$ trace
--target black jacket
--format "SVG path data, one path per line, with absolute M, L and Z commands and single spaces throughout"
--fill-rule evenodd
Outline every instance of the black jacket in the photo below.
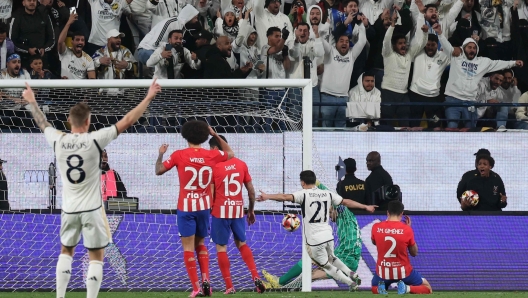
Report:
M 50 18 L 46 13 L 39 9 L 35 10 L 34 14 L 31 15 L 25 12 L 24 7 L 15 12 L 12 17 L 13 17 L 11 29 L 11 38 L 15 46 L 17 52 L 24 53 L 28 53 L 29 48 L 35 48 L 39 49 L 44 48 L 46 52 L 50 51 L 53 47 L 55 43 L 55 33 Z
M 366 204 L 365 193 L 365 181 L 358 178 L 353 174 L 345 174 L 344 179 L 338 182 L 336 187 L 336 191 L 342 198 L 349 199 L 362 204 Z M 356 209 L 350 209 L 354 211 Z
M 504 184 L 500 176 L 496 173 L 490 172 L 490 177 L 482 177 L 478 175 L 470 179 L 467 184 L 468 189 L 476 191 L 479 196 L 479 202 L 476 206 L 471 208 L 470 210 L 477 211 L 502 211 L 502 208 L 506 208 L 507 202 L 501 203 L 501 194 L 506 195 Z
M 9 206 L 8 195 L 8 186 L 6 177 L 4 173 L 0 169 L 0 210 L 10 210 Z
M 385 186 L 393 185 L 393 180 L 389 173 L 380 165 L 372 170 L 370 174 L 366 179 L 365 182 L 366 200 L 367 204 L 370 204 L 369 198 L 372 198 L 372 193 L 380 188 L 380 187 Z M 388 206 L 388 202 L 379 205 L 378 211 L 382 211 L 387 210 Z
M 235 78 L 243 79 L 247 77 L 250 71 L 243 73 L 239 68 L 234 71 L 232 71 L 230 66 L 218 48 L 214 46 L 207 52 L 206 57 L 204 75 L 204 79 L 237 79 Z
M 469 181 L 476 177 L 481 175 L 480 174 L 477 169 L 469 171 L 465 172 L 458 184 L 457 189 L 457 198 L 460 203 L 460 199 L 464 191 L 469 190 L 473 190 L 467 187 L 470 187 L 467 185 Z M 490 171 L 490 175 L 496 175 L 496 173 L 492 171 Z

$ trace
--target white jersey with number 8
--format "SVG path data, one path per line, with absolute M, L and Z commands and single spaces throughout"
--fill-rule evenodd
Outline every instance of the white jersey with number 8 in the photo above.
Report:
M 116 138 L 118 134 L 116 126 L 112 126 L 90 133 L 74 133 L 68 134 L 51 127 L 47 127 L 44 132 L 47 142 L 53 149 L 55 153 L 62 181 L 63 192 L 62 197 L 62 211 L 65 213 L 78 213 L 96 210 L 102 206 L 101 181 L 101 167 L 100 169 L 102 151 L 110 142 Z
M 341 204 L 343 198 L 337 194 L 326 190 L 322 190 L 316 187 L 312 189 L 305 189 L 293 193 L 294 202 L 301 205 L 301 209 L 303 214 L 303 232 L 306 238 L 306 243 L 311 246 L 315 246 L 329 241 L 333 241 L 333 230 L 329 223 L 330 217 L 330 209 L 332 205 L 337 206 Z

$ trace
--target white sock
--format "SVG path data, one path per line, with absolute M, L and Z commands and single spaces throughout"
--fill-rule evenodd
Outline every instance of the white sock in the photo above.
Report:
M 350 274 L 352 270 L 347 267 L 339 258 L 335 258 L 332 264 L 338 269 L 345 273 L 347 276 L 350 275 Z M 352 278 L 352 276 L 349 277 Z
M 103 277 L 103 262 L 99 261 L 90 261 L 87 274 L 86 286 L 87 290 L 87 298 L 97 298 L 101 285 Z
M 72 263 L 73 259 L 71 256 L 64 254 L 59 254 L 58 261 L 56 267 L 56 298 L 64 298 L 67 288 L 69 282 L 71 277 L 72 269 Z
M 350 286 L 353 282 L 351 279 L 340 270 L 339 271 L 336 267 L 329 263 L 327 263 L 323 268 L 324 271 L 333 278 L 338 281 L 340 281 Z

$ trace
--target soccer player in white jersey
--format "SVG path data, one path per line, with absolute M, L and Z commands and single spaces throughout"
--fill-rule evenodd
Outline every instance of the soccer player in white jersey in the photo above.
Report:
M 84 103 L 78 103 L 70 109 L 68 121 L 71 125 L 71 133 L 64 133 L 53 128 L 37 105 L 34 93 L 26 82 L 27 89 L 23 93 L 23 98 L 28 104 L 35 122 L 44 133 L 48 143 L 54 150 L 58 163 L 63 185 L 63 197 L 60 234 L 61 250 L 56 269 L 56 284 L 57 298 L 64 297 L 71 275 L 74 250 L 83 235 L 83 244 L 88 250 L 90 261 L 86 278 L 87 298 L 93 298 L 97 297 L 103 277 L 103 270 L 104 248 L 110 243 L 111 237 L 102 204 L 100 179 L 101 171 L 100 167 L 102 151 L 107 145 L 140 118 L 161 88 L 154 79 L 144 100 L 114 125 L 94 132 L 89 132 L 90 122 L 90 107 Z
M 277 201 L 290 201 L 301 205 L 303 219 L 303 232 L 305 236 L 307 247 L 307 251 L 313 261 L 325 271 L 331 277 L 348 285 L 351 290 L 355 290 L 356 286 L 352 278 L 353 272 L 338 258 L 334 255 L 334 247 L 333 230 L 329 223 L 330 217 L 330 207 L 342 205 L 349 208 L 360 209 L 364 209 L 370 212 L 374 212 L 376 205 L 364 205 L 351 200 L 345 199 L 333 192 L 319 189 L 316 185 L 316 176 L 314 172 L 310 170 L 300 172 L 300 182 L 303 189 L 292 194 L 267 194 L 261 191 L 261 195 L 256 200 L 260 202 L 265 201 L 269 199 Z

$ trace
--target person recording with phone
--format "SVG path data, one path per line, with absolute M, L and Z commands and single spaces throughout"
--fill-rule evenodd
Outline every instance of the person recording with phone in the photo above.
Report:
M 297 27 L 300 23 L 304 23 L 307 22 L 307 18 L 306 5 L 304 1 L 302 0 L 297 0 L 292 3 L 292 5 L 289 15 L 288 13 L 288 18 L 289 18 L 292 24 L 293 28 L 297 28 Z
M 155 71 L 154 76 L 160 79 L 180 79 L 184 77 L 181 74 L 181 70 L 184 64 L 188 64 L 191 68 L 196 70 L 201 68 L 201 62 L 197 57 L 196 53 L 190 51 L 183 47 L 183 30 L 174 30 L 169 33 L 168 42 L 160 42 L 159 46 L 150 57 L 147 61 L 146 65 L 149 67 L 155 67 Z

